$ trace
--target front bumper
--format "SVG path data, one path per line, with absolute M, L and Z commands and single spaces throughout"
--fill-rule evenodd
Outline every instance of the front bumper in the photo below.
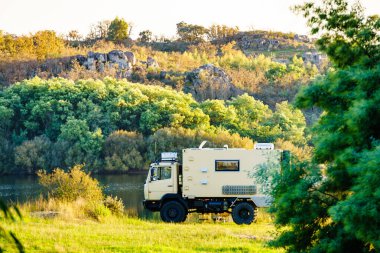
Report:
M 160 211 L 160 201 L 144 200 L 143 203 L 144 208 L 151 211 L 155 212 L 156 211 Z

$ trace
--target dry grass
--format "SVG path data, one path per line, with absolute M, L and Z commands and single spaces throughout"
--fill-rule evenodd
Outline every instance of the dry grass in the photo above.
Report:
M 191 215 L 185 223 L 179 224 L 170 224 L 161 222 L 157 220 L 146 221 L 126 216 L 118 216 L 107 215 L 97 220 L 89 218 L 85 213 L 88 207 L 86 201 L 80 200 L 71 203 L 52 200 L 46 201 L 41 198 L 33 202 L 24 204 L 20 207 L 24 216 L 22 221 L 4 223 L 4 227 L 8 230 L 15 232 L 18 237 L 23 244 L 27 252 L 166 252 L 284 252 L 281 250 L 268 248 L 266 243 L 276 235 L 274 226 L 271 222 L 271 217 L 262 209 L 258 216 L 258 222 L 249 225 L 239 226 L 230 221 L 230 217 L 226 216 L 218 221 L 213 221 L 212 215 L 206 215 L 207 219 L 199 221 L 199 216 L 195 214 Z M 5 247 L 10 252 L 17 252 L 13 246 L 0 239 L 0 248 Z M 49 212 L 53 215 L 40 215 Z

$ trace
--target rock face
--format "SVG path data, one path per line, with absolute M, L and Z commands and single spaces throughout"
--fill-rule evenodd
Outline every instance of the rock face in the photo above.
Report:
M 125 51 L 124 54 L 126 57 L 128 61 L 129 62 L 133 65 L 136 65 L 136 58 L 133 52 L 127 51 Z
M 240 32 L 230 38 L 230 41 L 235 41 L 238 47 L 243 50 L 265 51 L 280 50 L 293 48 L 297 48 L 302 50 L 306 49 L 313 48 L 312 40 L 305 35 L 301 35 L 297 34 L 294 35 L 290 34 L 276 33 L 272 33 L 256 31 L 250 31 L 248 32 Z
M 151 67 L 154 68 L 158 68 L 159 66 L 159 65 L 155 59 L 149 56 L 147 58 L 146 65 L 147 63 L 147 68 Z
M 118 70 L 124 73 L 123 77 L 127 77 L 130 75 L 132 67 L 136 64 L 136 58 L 133 52 L 128 51 L 124 52 L 120 50 L 113 50 L 108 53 L 104 53 L 88 52 L 87 56 L 82 55 L 78 55 L 73 58 L 77 60 L 80 65 L 85 67 L 86 69 L 100 72 L 104 72 L 106 65 L 111 67 L 116 66 Z
M 266 50 L 273 50 L 278 49 L 280 48 L 280 44 L 279 40 L 263 38 L 255 38 L 251 36 L 243 36 L 239 42 L 239 46 L 244 49 L 251 49 L 263 51 Z
M 215 66 L 211 64 L 206 64 L 188 73 L 186 79 L 187 79 L 186 86 L 184 89 L 184 92 L 191 93 L 196 100 L 201 101 L 208 99 L 219 99 L 226 100 L 244 93 L 239 89 L 232 83 L 231 79 L 226 72 L 222 69 Z
M 326 55 L 324 55 L 318 52 L 307 52 L 302 55 L 303 62 L 309 62 L 318 66 L 319 66 L 327 59 Z

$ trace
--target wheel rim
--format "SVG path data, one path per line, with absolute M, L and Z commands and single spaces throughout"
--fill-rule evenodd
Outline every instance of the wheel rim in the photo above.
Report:
M 170 208 L 168 211 L 168 216 L 171 218 L 176 218 L 178 214 L 178 211 L 174 208 Z
M 249 219 L 250 215 L 250 213 L 248 209 L 243 209 L 239 211 L 239 215 L 241 218 L 247 220 L 245 219 Z

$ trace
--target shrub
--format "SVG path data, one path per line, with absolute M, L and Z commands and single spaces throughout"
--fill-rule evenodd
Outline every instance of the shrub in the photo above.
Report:
M 111 213 L 110 209 L 109 209 L 101 203 L 92 203 L 92 204 L 88 206 L 87 213 L 88 216 L 95 219 L 99 221 L 102 221 L 102 219 L 111 215 Z
M 104 201 L 104 206 L 110 210 L 112 214 L 120 216 L 124 214 L 124 205 L 121 199 L 116 196 L 115 197 L 109 196 L 107 196 Z
M 57 168 L 52 173 L 48 174 L 44 171 L 40 171 L 37 173 L 39 177 L 39 181 L 42 186 L 48 191 L 49 197 L 52 197 L 58 200 L 69 201 L 74 201 L 78 199 L 78 198 L 82 198 L 91 202 L 99 202 L 103 199 L 103 195 L 102 190 L 97 180 L 90 177 L 90 175 L 82 171 L 83 165 L 76 165 L 70 169 L 69 172 L 65 172 L 61 169 Z
M 127 171 L 131 169 L 134 170 L 141 170 L 144 166 L 144 160 L 142 154 L 145 153 L 145 143 L 142 135 L 136 132 L 130 132 L 123 130 L 119 130 L 110 134 L 107 138 L 103 147 L 105 159 L 105 171 Z
M 51 159 L 50 154 L 52 146 L 50 139 L 45 136 L 37 136 L 32 140 L 24 141 L 21 145 L 15 148 L 15 164 L 23 168 L 26 173 L 30 174 L 35 173 L 38 169 L 50 167 L 49 162 Z

